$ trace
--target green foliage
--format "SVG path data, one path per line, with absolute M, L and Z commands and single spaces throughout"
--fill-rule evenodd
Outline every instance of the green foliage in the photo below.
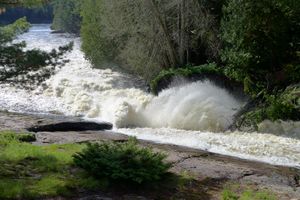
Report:
M 239 198 L 237 194 L 230 190 L 226 189 L 222 192 L 222 200 L 238 200 Z
M 299 9 L 300 5 L 299 1 L 287 0 L 276 0 L 272 1 L 266 0 L 230 0 L 224 8 L 224 16 L 221 23 L 222 37 L 225 47 L 222 51 L 222 61 L 227 64 L 226 75 L 244 83 L 246 92 L 254 95 L 259 93 L 263 88 L 271 89 L 275 86 L 280 86 L 281 79 L 287 80 L 287 76 L 284 72 L 284 65 L 296 61 L 299 63 L 299 57 L 297 58 L 296 52 L 299 51 L 299 33 L 300 29 L 298 21 L 300 14 Z
M 300 120 L 300 89 L 299 85 L 293 85 L 295 86 L 290 86 L 286 88 L 283 92 L 279 92 L 279 94 L 266 96 L 267 101 L 266 102 L 268 106 L 265 109 L 266 114 L 266 118 L 269 119 L 273 121 L 280 119 L 285 120 Z
M 28 31 L 31 26 L 31 25 L 26 19 L 26 17 L 24 17 L 19 19 L 12 24 L 2 27 L 0 27 L 0 31 L 3 33 L 2 37 L 8 38 L 6 39 L 12 38 L 23 33 Z
M 244 191 L 240 194 L 234 192 L 228 189 L 225 189 L 222 194 L 222 199 L 225 200 L 276 200 L 276 197 L 268 192 L 262 191 L 258 191 L 248 190 Z
M 85 53 L 87 58 L 97 67 L 107 67 L 107 63 L 117 64 L 128 71 L 143 77 L 146 81 L 150 81 L 154 77 L 163 69 L 182 66 L 192 63 L 196 65 L 206 63 L 207 59 L 211 60 L 219 58 L 220 41 L 218 36 L 219 31 L 217 26 L 218 22 L 215 16 L 215 8 L 220 9 L 224 1 L 212 1 L 214 2 L 190 0 L 192 1 L 158 1 L 154 0 L 148 1 L 106 0 L 85 0 L 82 4 L 82 9 L 81 14 L 83 19 L 81 28 L 82 44 L 82 48 Z
M 151 149 L 147 148 L 142 148 L 138 146 L 135 139 L 131 139 L 127 142 L 123 143 L 116 143 L 110 142 L 90 144 L 80 153 L 74 155 L 74 161 L 75 165 L 85 170 L 89 173 L 95 177 L 100 178 L 107 178 L 111 180 L 118 181 L 122 181 L 136 183 L 141 184 L 147 182 L 159 180 L 166 173 L 170 166 L 170 164 L 162 162 L 166 156 L 160 153 L 154 153 Z
M 0 134 L 0 145 L 4 145 L 8 143 L 13 141 L 24 142 L 32 142 L 36 141 L 36 138 L 34 134 L 28 133 L 24 133 L 16 134 L 12 132 L 7 132 L 4 134 Z
M 33 7 L 42 6 L 50 1 L 48 0 L 20 0 L 20 4 L 21 2 L 24 6 L 29 7 Z
M 115 59 L 116 53 L 116 47 L 120 45 L 117 40 L 113 39 L 110 37 L 105 35 L 104 30 L 104 26 L 102 21 L 103 9 L 102 4 L 102 0 L 85 0 L 82 4 L 82 9 L 81 13 L 82 17 L 81 36 L 82 42 L 82 49 L 87 57 L 96 67 L 100 67 L 103 63 L 104 64 L 108 63 Z
M 7 82 L 16 86 L 30 89 L 35 87 L 55 73 L 55 68 L 63 66 L 68 60 L 61 60 L 64 54 L 72 49 L 74 43 L 71 43 L 65 46 L 61 47 L 57 50 L 53 50 L 49 53 L 35 49 L 26 51 L 22 50 L 25 48 L 25 43 L 21 43 L 17 44 L 6 45 L 0 46 L 0 51 L 1 57 L 0 62 L 0 66 L 4 66 L 0 70 L 0 82 L 3 83 Z
M 74 170 L 72 157 L 76 152 L 80 152 L 86 145 L 80 144 L 50 145 L 44 146 L 36 146 L 22 141 L 27 134 L 18 134 L 11 132 L 0 132 L 0 199 L 42 199 L 55 196 L 70 196 L 79 189 L 94 190 L 107 186 L 100 181 L 88 176 L 82 171 L 78 170 Z M 71 173 L 76 171 L 76 173 Z
M 155 94 L 157 94 L 157 91 L 159 83 L 163 80 L 166 80 L 176 76 L 187 77 L 187 78 L 193 75 L 202 74 L 217 74 L 221 75 L 224 73 L 223 72 L 220 68 L 219 69 L 215 63 L 212 63 L 204 65 L 181 68 L 169 68 L 171 69 L 161 71 L 151 82 L 150 87 L 151 87 L 151 91 Z
M 285 65 L 283 71 L 284 69 L 284 74 L 286 74 L 286 80 L 283 80 L 286 82 L 279 82 L 284 85 L 285 85 L 293 83 L 297 83 L 300 82 L 300 63 L 296 64 L 289 64 Z M 300 54 L 298 57 L 300 58 Z
M 254 109 L 248 112 L 243 115 L 238 123 L 238 126 L 242 126 L 247 127 L 251 126 L 257 129 L 257 124 L 267 119 L 272 121 L 281 120 L 300 120 L 300 89 L 299 85 L 288 86 L 284 91 L 273 92 L 273 94 L 264 94 L 263 101 L 257 105 Z
M 33 134 L 29 134 L 31 133 L 27 134 L 19 134 L 17 135 L 17 139 L 22 142 L 32 142 L 36 141 L 36 136 Z
M 82 0 L 53 0 L 52 3 L 54 10 L 54 17 L 53 21 L 52 26 L 53 29 L 70 33 L 74 33 L 79 34 L 80 30 L 81 20 L 80 13 L 80 9 Z
M 25 17 L 18 20 L 14 23 L 10 25 L 0 28 L 0 83 L 9 83 L 21 87 L 30 88 L 28 89 L 34 88 L 39 84 L 48 78 L 54 73 L 56 68 L 62 66 L 67 61 L 62 59 L 63 55 L 71 50 L 73 46 L 73 43 L 61 47 L 57 50 L 54 49 L 50 52 L 46 52 L 36 49 L 24 51 L 25 46 L 27 45 L 23 42 L 19 43 L 10 43 L 17 35 L 23 33 L 21 32 L 27 31 L 30 26 Z

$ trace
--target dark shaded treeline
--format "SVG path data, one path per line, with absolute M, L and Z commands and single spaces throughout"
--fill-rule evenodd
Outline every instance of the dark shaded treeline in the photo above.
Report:
M 0 24 L 4 25 L 13 23 L 15 21 L 20 18 L 25 16 L 29 22 L 34 24 L 45 23 L 52 23 L 53 17 L 53 10 L 51 6 L 47 6 L 40 8 L 27 8 L 16 6 L 2 6 L 0 5 L 1 10 L 0 15 Z

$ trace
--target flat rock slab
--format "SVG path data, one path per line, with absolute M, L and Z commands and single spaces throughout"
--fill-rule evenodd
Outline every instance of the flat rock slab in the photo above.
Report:
M 66 132 L 71 131 L 86 131 L 107 130 L 111 130 L 113 126 L 112 124 L 105 122 L 100 123 L 90 122 L 85 121 L 78 117 L 73 117 L 58 115 L 53 115 L 31 114 L 24 114 L 5 112 L 0 112 L 0 131 L 10 130 L 20 132 L 28 131 L 33 132 L 56 132 L 62 131 Z
M 73 131 L 69 132 L 39 132 L 35 134 L 36 136 L 37 141 L 34 143 L 39 145 L 48 144 L 59 144 L 76 143 L 80 143 L 92 141 L 125 141 L 129 138 L 127 136 L 110 131 L 86 131 L 80 132 Z
M 212 153 L 196 149 L 174 145 L 164 144 L 158 144 L 147 141 L 140 141 L 140 145 L 152 147 L 155 151 L 162 152 L 168 155 L 167 160 L 173 164 L 171 171 L 177 174 L 181 174 L 182 172 L 190 174 L 198 180 L 212 179 L 217 180 L 226 180 L 236 182 L 247 185 L 249 183 L 254 184 L 261 188 L 276 192 L 280 196 L 280 200 L 300 200 L 300 183 L 298 179 L 300 175 L 300 171 L 299 169 L 282 166 L 276 166 L 265 163 L 242 159 L 234 157 Z
M 43 125 L 38 125 L 28 128 L 27 127 L 27 131 L 34 132 L 61 132 L 80 131 L 92 131 L 107 130 L 111 130 L 113 127 L 114 126 L 110 123 L 104 122 L 100 123 L 92 122 L 80 121 L 78 122 L 75 121 L 71 122 L 63 122 L 51 124 Z
M 18 132 L 24 132 L 29 127 L 39 126 L 44 125 L 57 123 L 66 122 L 66 121 L 71 122 L 76 121 L 76 122 L 80 121 L 84 121 L 77 117 L 71 117 L 59 115 L 55 115 L 29 114 L 24 114 L 5 112 L 1 112 L 0 110 L 0 129 L 1 131 L 10 130 Z

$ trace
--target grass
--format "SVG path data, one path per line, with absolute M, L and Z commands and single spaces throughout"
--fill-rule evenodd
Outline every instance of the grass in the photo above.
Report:
M 222 199 L 225 200 L 277 200 L 276 196 L 270 192 L 265 190 L 260 190 L 254 189 L 249 186 L 243 188 L 239 185 L 233 184 L 234 185 L 230 185 L 225 188 L 222 193 Z
M 93 190 L 106 186 L 101 181 L 88 176 L 83 172 L 73 167 L 73 162 L 72 155 L 82 150 L 85 146 L 84 144 L 46 145 L 48 146 L 36 146 L 29 143 L 21 142 L 24 137 L 24 134 L 19 135 L 9 132 L 0 132 L 0 199 L 32 199 L 44 197 L 60 196 L 67 196 L 72 195 L 72 191 L 75 191 L 80 188 L 81 189 Z
M 129 194 L 134 194 L 140 196 L 145 196 L 155 199 L 180 199 L 185 198 L 192 199 L 196 199 L 200 196 L 206 199 L 210 199 L 204 188 L 210 184 L 206 181 L 200 182 L 196 180 L 185 172 L 179 176 L 171 173 L 167 173 L 162 180 L 150 182 L 142 185 L 130 184 L 122 184 L 119 182 L 112 182 L 107 179 L 96 179 L 88 175 L 82 170 L 75 167 L 72 156 L 76 153 L 80 152 L 87 146 L 84 144 L 68 144 L 60 145 L 54 144 L 42 146 L 33 145 L 29 143 L 23 142 L 23 138 L 31 137 L 23 134 L 16 134 L 12 132 L 0 132 L 0 199 L 41 199 L 55 197 L 73 197 L 79 194 L 78 192 L 83 191 L 88 194 L 99 191 L 106 192 L 118 196 Z
M 33 145 L 23 141 L 23 137 L 32 137 L 24 134 L 16 134 L 12 132 L 0 132 L 0 199 L 41 199 L 55 197 L 73 197 L 78 195 L 80 191 L 88 194 L 99 191 L 103 192 L 107 192 L 118 197 L 128 194 L 134 194 L 140 196 L 144 196 L 150 199 L 205 199 L 209 199 L 216 194 L 224 200 L 275 200 L 276 198 L 266 191 L 258 191 L 254 188 L 243 188 L 239 185 L 227 187 L 223 191 L 226 180 L 222 180 L 210 178 L 199 180 L 193 175 L 185 171 L 178 175 L 171 173 L 166 174 L 161 181 L 153 181 L 144 185 L 124 184 L 123 185 L 119 182 L 112 182 L 107 179 L 96 179 L 80 169 L 75 167 L 72 156 L 77 153 L 82 151 L 86 146 L 85 144 L 68 144 L 60 145 L 54 144 L 42 146 Z
M 72 156 L 76 153 L 80 152 L 87 146 L 84 144 L 68 144 L 60 145 L 54 144 L 42 146 L 33 145 L 23 141 L 24 137 L 28 138 L 31 135 L 17 134 L 10 132 L 0 132 L 0 199 L 39 199 L 55 197 L 69 197 L 76 196 L 77 191 L 83 191 L 87 192 L 100 191 L 104 192 L 108 191 L 118 196 L 124 194 L 134 194 L 161 199 L 175 199 L 187 197 L 190 199 L 196 199 L 199 195 L 206 198 L 208 194 L 203 190 L 202 183 L 197 182 L 191 177 L 186 174 L 179 176 L 171 173 L 167 173 L 162 180 L 150 182 L 142 185 L 130 184 L 122 184 L 119 182 L 113 182 L 108 179 L 96 179 L 88 175 L 82 170 L 75 167 Z

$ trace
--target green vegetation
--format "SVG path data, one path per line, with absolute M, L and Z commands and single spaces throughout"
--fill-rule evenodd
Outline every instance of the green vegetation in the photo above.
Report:
M 0 145 L 3 144 L 3 145 L 7 144 L 7 143 L 12 141 L 25 142 L 32 142 L 36 141 L 36 138 L 34 134 L 29 134 L 31 133 L 25 134 L 15 134 L 12 132 L 7 132 L 0 135 Z
M 291 85 L 283 91 L 273 92 L 275 93 L 270 95 L 264 94 L 265 95 L 259 103 L 253 108 L 248 112 L 241 116 L 237 123 L 239 127 L 253 127 L 257 131 L 257 125 L 264 120 L 268 119 L 273 121 L 280 120 L 296 120 L 294 121 L 300 120 L 300 89 L 299 85 Z
M 177 199 L 190 196 L 192 200 L 200 196 L 206 198 L 208 195 L 204 186 L 207 186 L 207 182 L 198 182 L 184 172 L 180 177 L 170 173 L 165 174 L 170 165 L 162 162 L 165 156 L 159 153 L 154 153 L 150 149 L 138 147 L 134 139 L 124 143 L 104 143 L 85 145 L 87 144 L 67 144 L 59 145 L 55 144 L 40 146 L 24 142 L 22 138 L 32 134 L 19 134 L 12 132 L 0 132 L 0 199 L 41 199 L 55 197 L 77 197 L 80 192 L 108 192 L 113 191 L 122 194 L 126 194 L 130 193 L 139 195 L 152 197 L 156 199 Z M 75 165 L 87 167 L 87 173 Z M 91 160 L 85 159 L 89 156 Z M 102 167 L 108 168 L 100 168 L 100 162 Z M 92 177 L 89 173 L 93 173 Z
M 52 75 L 57 67 L 61 67 L 67 61 L 62 59 L 63 55 L 68 52 L 72 49 L 73 44 L 71 43 L 65 46 L 61 47 L 57 50 L 53 49 L 50 53 L 34 49 L 25 51 L 26 44 L 24 42 L 18 43 L 10 43 L 17 35 L 27 31 L 30 25 L 24 18 L 18 20 L 14 23 L 0 28 L 0 83 L 9 83 L 21 87 L 30 88 L 28 89 L 34 88 Z
M 209 63 L 215 63 L 223 69 L 226 76 L 231 79 L 238 81 L 244 86 L 245 92 L 254 97 L 263 92 L 272 95 L 290 85 L 300 81 L 299 54 L 300 50 L 299 39 L 300 27 L 298 21 L 300 15 L 299 2 L 295 0 L 253 1 L 249 0 L 207 1 L 172 1 L 164 2 L 155 0 L 130 2 L 123 0 L 110 1 L 106 0 L 93 0 L 79 1 L 75 4 L 72 0 L 57 2 L 60 7 L 55 14 L 59 20 L 63 20 L 69 23 L 73 22 L 73 32 L 78 32 L 81 28 L 82 48 L 86 55 L 96 67 L 108 67 L 107 63 L 117 64 L 123 68 L 142 77 L 151 84 L 154 90 L 161 77 L 182 75 L 181 71 L 192 66 L 199 66 Z M 183 69 L 178 69 L 178 75 L 176 71 L 178 67 Z M 63 25 L 67 29 L 68 25 Z
M 8 25 L 4 27 L 0 27 L 0 31 L 3 32 L 5 38 L 13 37 L 17 37 L 16 36 L 28 31 L 31 26 L 31 25 L 28 21 L 27 23 L 26 17 L 25 17 L 18 19 L 15 23 Z
M 244 83 L 245 91 L 250 94 L 255 95 L 266 89 L 270 91 L 276 88 L 280 88 L 292 83 L 296 83 L 300 81 L 299 77 L 294 77 L 294 81 L 288 78 L 295 75 L 300 73 L 299 68 L 296 64 L 299 64 L 299 54 L 297 57 L 297 51 L 300 51 L 299 40 L 300 27 L 298 21 L 300 14 L 300 3 L 292 0 L 277 0 L 273 1 L 265 0 L 230 0 L 224 8 L 224 15 L 221 26 L 222 32 L 222 37 L 225 47 L 222 51 L 222 59 L 226 66 L 225 72 L 228 76 Z
M 137 145 L 136 139 L 131 138 L 128 142 L 122 143 L 105 142 L 103 143 L 88 144 L 87 148 L 80 153 L 74 155 L 74 161 L 75 165 L 85 170 L 90 174 L 95 177 L 102 178 L 106 178 L 110 180 L 117 181 L 125 182 L 142 184 L 142 183 L 160 180 L 170 167 L 171 165 L 163 162 L 166 156 L 160 153 L 154 153 L 151 149 L 147 148 L 142 148 Z
M 97 1 L 91 0 L 85 0 L 82 4 L 82 9 L 81 13 L 82 17 L 81 36 L 82 42 L 82 49 L 87 57 L 96 67 L 100 67 L 102 63 L 103 64 L 111 62 L 116 56 L 116 51 L 115 47 L 123 41 L 114 40 L 113 38 L 106 38 L 102 33 L 104 30 L 102 22 L 102 18 L 100 13 L 104 12 L 102 6 L 102 0 Z
M 171 1 L 165 2 L 152 0 L 147 2 L 141 1 L 128 3 L 128 1 L 87 0 L 82 2 L 78 8 L 81 14 L 82 20 L 81 26 L 82 48 L 88 58 L 97 67 L 108 67 L 107 63 L 114 63 L 131 72 L 143 77 L 151 86 L 152 90 L 156 93 L 160 84 L 174 76 L 192 77 L 192 74 L 206 73 L 207 63 L 213 63 L 231 80 L 237 81 L 244 86 L 244 91 L 254 98 L 260 98 L 260 105 L 268 107 L 261 118 L 274 120 L 281 119 L 294 119 L 294 109 L 285 107 L 278 111 L 282 104 L 275 99 L 290 85 L 300 82 L 300 47 L 299 43 L 300 27 L 298 21 L 300 14 L 300 1 L 293 0 L 253 1 L 249 0 L 207 1 Z M 198 72 L 200 67 L 204 67 L 203 72 Z M 281 97 L 279 101 L 284 101 Z
M 72 155 L 82 150 L 86 145 L 80 144 L 52 145 L 42 146 L 36 146 L 22 141 L 29 136 L 26 134 L 17 134 L 10 132 L 0 132 L 0 199 L 26 199 L 56 196 L 60 195 L 69 196 L 79 189 L 95 190 L 104 187 L 106 183 L 95 179 L 86 175 L 85 173 L 79 170 L 74 170 Z
M 158 92 L 158 86 L 160 85 L 161 81 L 165 81 L 169 82 L 173 77 L 184 77 L 188 78 L 194 75 L 202 75 L 204 76 L 210 74 L 216 75 L 216 74 L 220 75 L 224 75 L 222 69 L 218 68 L 216 64 L 212 63 L 208 64 L 199 66 L 194 66 L 183 68 L 169 68 L 171 69 L 161 71 L 158 76 L 155 77 L 151 82 L 150 87 L 151 85 L 151 91 L 155 94 L 159 93 Z
M 80 30 L 81 17 L 80 16 L 80 8 L 81 0 L 63 0 L 65 1 L 57 0 L 53 0 L 52 3 L 54 10 L 54 17 L 52 27 L 52 29 L 71 33 L 74 33 L 78 34 Z
M 242 192 L 241 191 L 237 192 L 235 192 L 229 189 L 225 189 L 222 194 L 222 199 L 225 200 L 276 200 L 277 198 L 273 195 L 268 192 L 264 191 L 260 191 L 246 190 Z
M 140 76 L 149 81 L 157 75 L 162 69 L 175 68 L 188 65 L 192 63 L 196 65 L 204 64 L 209 60 L 218 60 L 218 56 L 220 44 L 218 37 L 219 32 L 216 24 L 218 24 L 218 15 L 214 12 L 216 7 L 219 11 L 223 1 L 217 1 L 201 3 L 197 0 L 185 1 L 137 1 L 115 0 L 111 1 L 105 0 L 84 0 L 82 4 L 81 14 L 82 18 L 81 34 L 83 43 L 82 48 L 86 55 L 96 67 L 106 66 L 107 63 L 115 63 L 127 70 Z

